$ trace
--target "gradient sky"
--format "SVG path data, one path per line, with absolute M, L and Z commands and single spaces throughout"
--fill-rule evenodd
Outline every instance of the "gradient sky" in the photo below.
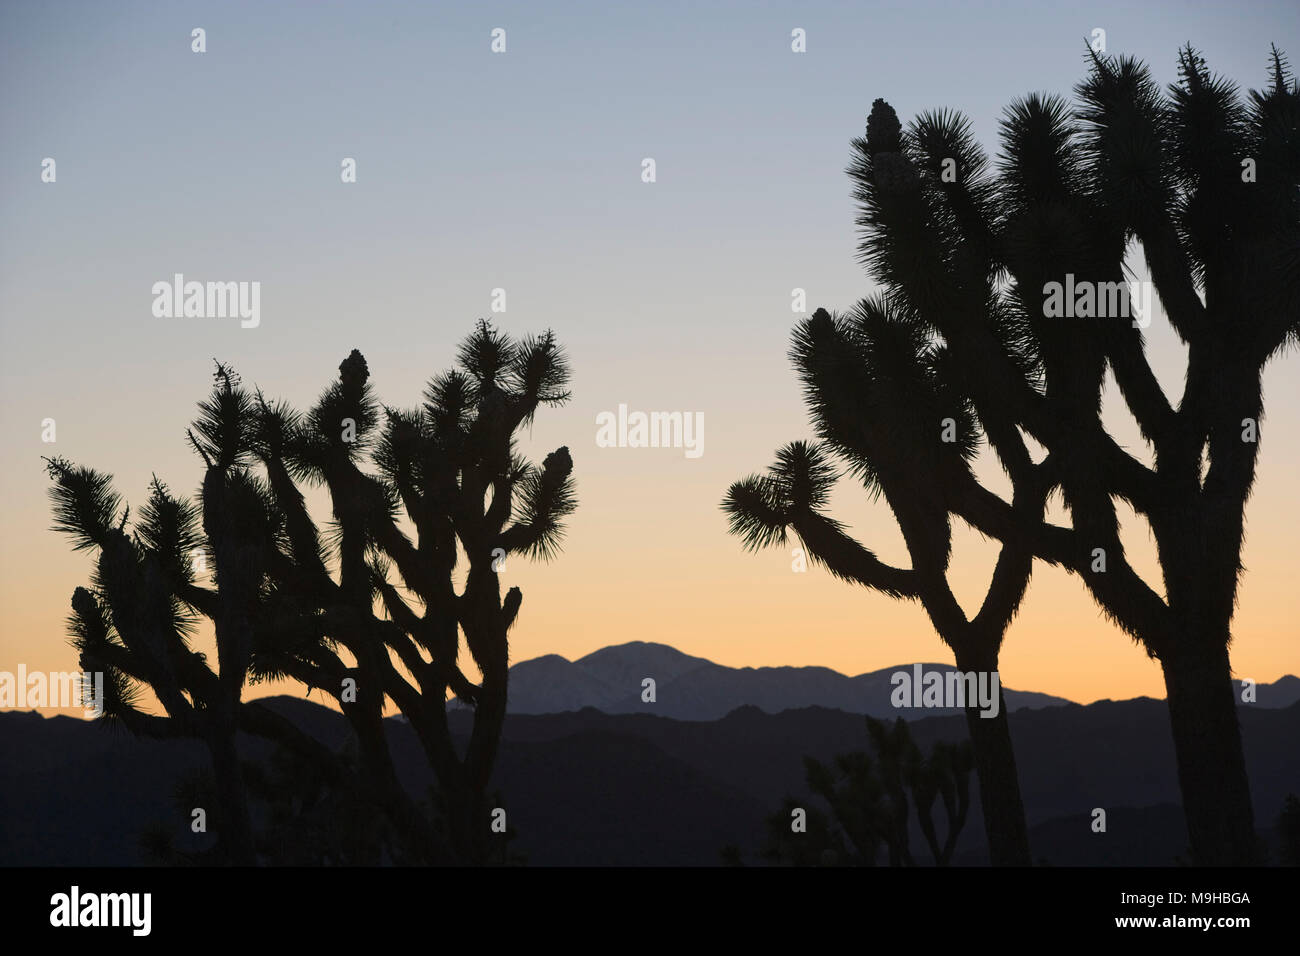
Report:
M 381 400 L 409 408 L 502 286 L 509 306 L 495 321 L 512 334 L 554 328 L 573 359 L 573 403 L 540 413 L 524 446 L 537 459 L 562 443 L 572 448 L 580 500 L 561 558 L 548 566 L 512 560 L 504 576 L 526 595 L 511 659 L 558 653 L 571 659 L 624 640 L 659 641 L 730 666 L 823 665 L 853 674 L 906 662 L 952 660 L 920 608 L 792 568 L 789 550 L 745 554 L 717 506 L 730 482 L 768 465 L 777 446 L 811 434 L 787 353 L 793 287 L 807 289 L 808 307 L 846 308 L 873 290 L 855 259 L 854 209 L 844 168 L 874 98 L 886 97 L 904 119 L 941 105 L 963 110 L 990 151 L 1002 107 L 1032 89 L 1068 94 L 1083 74 L 1084 37 L 1105 28 L 1109 50 L 1143 57 L 1163 84 L 1175 79 L 1176 49 L 1189 40 L 1243 88 L 1264 84 L 1270 41 L 1300 60 L 1300 7 L 1292 2 L 1043 4 L 807 3 L 792 4 L 8 3 L 0 9 L 0 430 L 9 456 L 0 474 L 0 670 L 75 670 L 63 625 L 73 588 L 89 579 L 90 559 L 52 531 L 41 455 L 58 454 L 112 473 L 129 503 L 143 502 L 151 472 L 182 492 L 198 487 L 202 465 L 183 440 L 217 356 L 269 393 L 307 407 L 353 347 L 365 353 Z M 1266 410 L 1232 656 L 1237 675 L 1267 682 L 1300 670 L 1295 544 L 1300 538 L 1300 365 L 1292 352 L 1265 371 Z M 1041 565 L 1003 648 L 1002 682 L 1080 700 L 1164 694 L 1158 665 L 1104 619 L 1078 580 Z M 261 281 L 261 327 L 241 330 L 237 319 L 154 319 L 150 287 L 179 271 L 192 279 Z M 597 448 L 595 416 L 624 402 L 630 409 L 703 412 L 704 455 L 688 460 L 680 450 Z M 893 563 L 909 563 L 890 513 L 846 484 L 834 506 L 862 541 Z M 997 551 L 968 531 L 957 539 L 953 583 L 968 611 L 981 598 Z M 1160 319 L 1149 331 L 1153 365 L 1168 391 L 1181 386 L 1184 352 Z M 1131 519 L 1124 531 L 1135 565 L 1160 589 L 1147 525 Z M 1107 413 L 1120 441 L 1140 451 L 1136 429 L 1116 398 Z M 341 158 L 357 159 L 358 183 L 340 183 Z M 507 53 L 489 52 L 492 28 L 507 30 Z M 42 158 L 57 160 L 57 183 L 40 182 Z M 206 29 L 207 53 L 190 52 L 192 28 Z M 793 28 L 807 30 L 807 53 L 790 52 Z M 41 443 L 42 419 L 57 420 L 57 443 Z M 641 182 L 642 158 L 656 159 L 658 182 Z

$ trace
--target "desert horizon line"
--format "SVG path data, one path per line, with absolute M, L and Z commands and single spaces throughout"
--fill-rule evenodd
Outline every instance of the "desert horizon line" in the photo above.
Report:
M 728 664 L 686 651 L 676 645 L 661 641 L 631 640 L 601 646 L 592 651 L 570 658 L 559 652 L 547 652 L 512 662 L 509 669 L 549 659 L 558 659 L 573 666 L 604 652 L 636 647 L 662 649 L 706 666 L 732 671 L 821 671 L 851 681 L 867 678 L 910 673 L 914 669 L 947 673 L 961 671 L 955 664 L 932 660 L 903 661 L 855 673 L 820 664 L 770 664 L 740 665 Z M 26 705 L 34 692 L 44 701 L 45 690 L 32 691 L 24 680 L 48 675 L 50 694 L 60 685 L 60 674 L 77 679 L 85 672 L 33 670 L 20 661 L 15 670 L 0 667 L 0 712 L 33 713 L 48 711 L 53 715 L 83 710 L 83 705 L 74 702 Z M 320 704 L 328 709 L 338 711 L 337 703 L 327 696 L 319 700 L 312 697 L 310 687 L 292 678 L 265 682 L 266 693 L 250 688 L 249 700 L 280 698 L 298 699 Z M 1047 697 L 1079 706 L 1144 699 L 1160 700 L 1164 697 L 1146 694 L 1078 700 L 1068 695 L 1036 687 L 1008 685 L 1002 682 L 1003 691 Z M 1271 678 L 1233 676 L 1234 693 L 1239 696 L 1261 686 L 1272 686 L 1288 678 L 1300 679 L 1300 675 L 1284 670 Z M 452 694 L 448 699 L 449 704 L 459 708 L 467 707 Z M 399 712 L 390 702 L 384 708 L 386 717 L 388 711 Z M 669 681 L 687 672 L 677 672 Z M 999 671 L 995 680 L 1002 679 Z

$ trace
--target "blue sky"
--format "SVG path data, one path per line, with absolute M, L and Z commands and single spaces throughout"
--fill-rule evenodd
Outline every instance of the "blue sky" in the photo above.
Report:
M 967 112 L 985 146 L 996 150 L 996 122 L 1007 102 L 1034 89 L 1068 94 L 1084 73 L 1085 39 L 1101 27 L 1110 50 L 1143 57 L 1163 83 L 1174 80 L 1177 47 L 1193 41 L 1212 67 L 1246 86 L 1263 84 L 1271 41 L 1300 57 L 1300 6 L 1293 3 L 750 3 L 558 4 L 302 3 L 6 3 L 0 14 L 0 344 L 1 432 L 12 457 L 0 476 L 6 533 L 0 543 L 0 641 L 36 667 L 68 664 L 61 628 L 67 597 L 89 567 L 50 532 L 39 455 L 55 452 L 115 473 L 128 500 L 140 500 L 151 472 L 188 491 L 200 475 L 182 437 L 217 356 L 272 393 L 308 405 L 352 347 L 364 351 L 384 400 L 408 407 L 488 305 L 493 288 L 507 289 L 506 331 L 555 329 L 573 357 L 575 397 L 570 407 L 539 416 L 529 447 L 538 456 L 562 443 L 574 447 L 582 507 L 571 523 L 570 552 L 551 570 L 522 569 L 536 628 L 521 635 L 517 658 L 557 650 L 572 657 L 621 639 L 658 639 L 727 663 L 824 663 L 854 672 L 942 654 L 922 615 L 822 580 L 803 585 L 848 621 L 883 621 L 880 641 L 867 641 L 859 622 L 796 648 L 781 643 L 799 603 L 784 556 L 759 565 L 728 537 L 716 506 L 729 481 L 766 465 L 778 444 L 808 434 L 798 386 L 786 361 L 792 288 L 807 289 L 808 307 L 846 308 L 871 289 L 855 259 L 854 212 L 844 168 L 874 98 L 886 97 L 904 118 L 941 105 Z M 594 415 L 623 403 L 634 409 L 701 410 L 708 421 L 702 459 L 595 448 Z M 150 287 L 180 271 L 190 279 L 261 281 L 262 324 L 246 331 L 234 320 L 159 321 L 150 314 Z M 1146 661 L 1076 599 L 1108 650 L 1096 663 L 1097 693 L 1122 661 L 1136 686 L 1159 686 Z M 1266 377 L 1270 425 L 1294 435 L 1300 407 L 1293 369 Z M 1282 499 L 1298 471 L 1295 451 L 1265 443 L 1259 496 Z M 843 507 L 870 543 L 891 554 L 890 522 L 852 501 Z M 1180 380 L 1178 347 L 1152 330 L 1153 360 L 1171 383 Z M 1061 691 L 1079 670 L 1043 658 L 1039 690 Z M 1261 532 L 1269 549 L 1298 530 L 1294 512 Z M 58 421 L 56 448 L 39 442 L 44 417 Z M 358 183 L 340 183 L 342 158 L 357 159 Z M 57 160 L 57 184 L 39 181 L 43 157 Z M 490 53 L 490 31 L 505 28 L 507 52 Z M 191 53 L 192 28 L 206 30 L 207 53 Z M 790 51 L 792 29 L 806 30 L 807 53 Z M 644 157 L 656 159 L 657 182 L 640 181 Z M 742 627 L 727 608 L 745 605 L 756 617 Z M 1283 568 L 1267 600 L 1287 601 Z M 626 575 L 591 584 L 612 561 Z M 1276 672 L 1300 669 L 1269 651 Z M 749 600 L 756 585 L 771 595 L 768 605 Z

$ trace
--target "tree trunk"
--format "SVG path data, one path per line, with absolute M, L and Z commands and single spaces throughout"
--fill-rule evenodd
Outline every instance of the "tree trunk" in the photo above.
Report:
M 489 842 L 489 813 L 483 793 L 472 786 L 463 771 L 457 774 L 458 779 L 448 785 L 440 782 L 450 837 L 456 857 L 456 864 L 464 866 L 482 866 L 487 862 Z
M 234 731 L 219 725 L 209 736 L 207 741 L 212 762 L 217 798 L 220 807 L 219 838 L 227 866 L 255 866 L 256 860 L 250 813 L 242 775 L 242 765 L 237 751 Z
M 494 836 L 490 828 L 491 816 L 487 798 L 487 790 L 499 749 L 507 703 L 508 667 L 503 657 L 482 668 L 484 673 L 465 764 L 463 792 L 458 795 L 459 826 L 465 829 L 464 837 L 466 850 L 470 855 L 466 862 L 479 867 L 489 862 Z
M 1024 808 L 1021 796 L 1005 700 L 999 683 L 998 711 L 996 717 L 981 717 L 978 701 L 973 707 L 968 700 L 965 710 L 979 785 L 981 805 L 991 864 L 995 866 L 1031 866 L 1032 861 Z M 965 672 L 996 672 L 996 656 L 963 654 L 957 656 L 956 667 Z
M 1197 865 L 1218 866 L 1250 865 L 1259 862 L 1252 807 L 1239 726 L 1225 633 L 1198 640 L 1181 640 L 1162 659 L 1179 779 L 1193 860 Z
M 360 691 L 356 702 L 342 705 L 356 735 L 361 759 L 361 771 L 370 795 L 388 817 L 389 821 L 401 834 L 406 844 L 401 850 L 415 861 L 437 865 L 449 862 L 449 850 L 436 835 L 400 781 L 387 739 L 381 710 L 383 698 L 373 692 Z

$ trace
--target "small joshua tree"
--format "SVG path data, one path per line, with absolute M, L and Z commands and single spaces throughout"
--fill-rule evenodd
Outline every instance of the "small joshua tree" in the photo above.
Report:
M 969 777 L 974 765 L 970 742 L 935 742 L 928 757 L 923 757 L 902 718 L 891 725 L 867 717 L 872 752 L 841 753 L 829 766 L 811 757 L 804 757 L 806 780 L 810 790 L 830 807 L 830 816 L 815 807 L 805 808 L 805 831 L 792 833 L 791 820 L 798 801 L 788 797 L 782 810 L 768 819 L 769 838 L 763 854 L 769 861 L 791 865 L 875 865 L 882 846 L 890 866 L 916 866 L 909 844 L 909 800 L 936 867 L 949 865 L 970 806 Z M 946 819 L 946 833 L 941 841 L 934 823 L 934 800 L 942 802 Z

